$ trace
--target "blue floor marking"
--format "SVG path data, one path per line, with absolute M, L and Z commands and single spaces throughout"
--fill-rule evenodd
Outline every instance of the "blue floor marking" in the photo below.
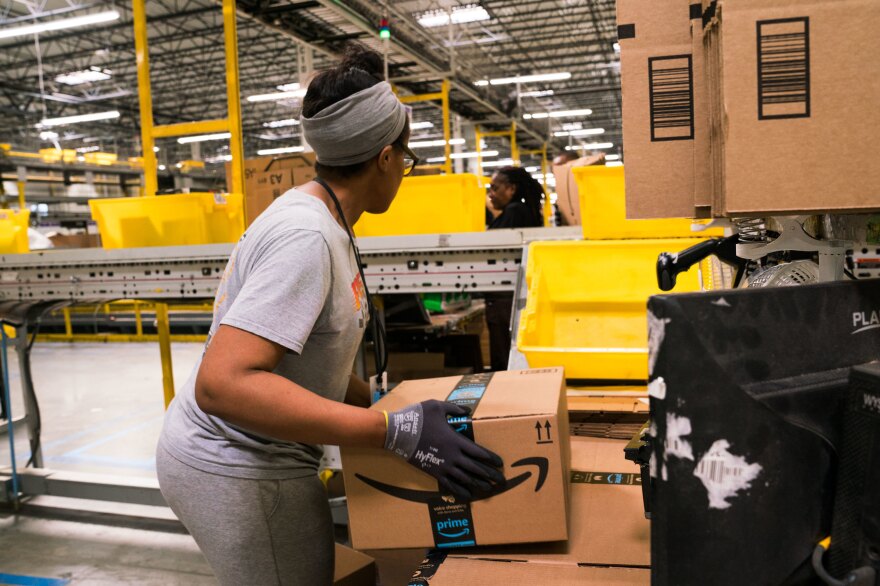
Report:
M 43 448 L 49 448 L 73 441 L 102 430 L 127 420 L 138 418 L 143 416 L 143 412 L 136 412 L 134 413 L 120 416 L 94 426 L 87 430 L 73 433 L 63 437 L 43 444 Z
M 140 429 L 154 425 L 158 421 L 163 419 L 164 415 L 150 419 L 143 423 L 128 428 L 101 438 L 91 442 L 65 453 L 61 457 L 77 456 L 91 449 L 102 445 Z
M 63 586 L 69 584 L 71 580 L 63 579 L 39 577 L 20 575 L 0 573 L 0 584 L 4 585 L 27 586 Z

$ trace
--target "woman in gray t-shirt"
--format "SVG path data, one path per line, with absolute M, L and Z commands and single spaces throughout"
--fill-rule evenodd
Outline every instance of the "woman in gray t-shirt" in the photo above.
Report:
M 214 318 L 204 356 L 168 409 L 157 451 L 157 471 L 163 496 L 197 542 L 222 585 L 261 584 L 330 585 L 333 577 L 333 527 L 326 495 L 316 473 L 322 444 L 386 448 L 436 478 L 441 489 L 467 500 L 473 491 L 487 491 L 502 480 L 499 457 L 453 431 L 446 416 L 467 414 L 466 410 L 446 402 L 426 401 L 389 414 L 370 410 L 370 385 L 351 374 L 354 358 L 372 314 L 369 296 L 350 228 L 364 212 L 381 213 L 389 208 L 404 177 L 418 161 L 407 146 L 409 126 L 406 110 L 381 77 L 382 60 L 378 53 L 353 45 L 339 66 L 315 76 L 304 99 L 301 126 L 316 155 L 318 178 L 279 197 L 247 230 L 233 251 L 215 298 Z M 435 459 L 415 459 L 417 451 L 437 454 Z

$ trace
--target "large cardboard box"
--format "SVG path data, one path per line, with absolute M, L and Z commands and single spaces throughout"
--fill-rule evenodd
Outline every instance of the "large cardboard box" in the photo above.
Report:
M 571 437 L 570 539 L 561 543 L 485 547 L 431 554 L 417 570 L 410 584 L 438 586 L 449 584 L 534 584 L 551 585 L 588 584 L 648 584 L 650 580 L 650 525 L 644 514 L 639 467 L 624 458 L 625 441 L 590 437 Z
M 794 2 L 790 0 L 741 0 L 716 3 L 719 42 L 711 47 L 721 57 L 716 88 L 722 98 L 723 166 L 721 170 L 723 214 L 734 216 L 761 213 L 791 213 L 880 209 L 880 170 L 873 147 L 880 125 L 880 78 L 877 74 L 877 63 L 880 58 L 880 3 L 872 0 L 828 0 L 820 2 Z
M 566 508 L 568 483 L 569 439 L 563 371 L 560 367 L 482 374 L 404 382 L 370 408 L 393 411 L 414 403 L 430 399 L 446 400 L 471 407 L 473 413 L 466 421 L 456 422 L 458 429 L 503 458 L 506 484 L 498 494 L 468 503 L 458 502 L 451 496 L 439 492 L 437 483 L 432 477 L 385 450 L 365 448 L 342 448 L 342 457 L 353 545 L 359 549 L 434 547 L 446 548 L 490 544 L 515 543 L 563 540 L 567 538 Z
M 248 225 L 278 197 L 294 186 L 301 185 L 316 177 L 314 153 L 299 153 L 286 155 L 262 157 L 244 160 L 245 190 L 245 201 Z M 226 178 L 227 186 L 231 184 L 231 163 L 226 163 Z
M 599 154 L 579 158 L 560 165 L 552 165 L 552 172 L 556 181 L 557 200 L 556 204 L 559 210 L 564 225 L 572 226 L 581 224 L 581 218 L 580 199 L 577 184 L 572 173 L 572 168 L 600 164 L 604 161 L 604 154 Z
M 354 550 L 337 543 L 335 547 L 334 586 L 376 586 L 376 563 L 370 556 Z
M 622 111 L 624 138 L 624 159 L 626 163 L 626 216 L 631 219 L 694 217 L 694 139 L 698 122 L 695 117 L 692 45 L 690 30 L 690 2 L 686 0 L 659 0 L 652 2 L 641 0 L 617 0 L 618 37 L 621 48 Z
M 691 22 L 690 29 L 691 37 L 693 72 L 694 134 L 693 146 L 694 204 L 696 218 L 711 218 L 712 202 L 712 193 L 709 140 L 710 133 L 709 116 L 708 75 L 706 57 L 703 47 L 704 40 L 701 3 L 691 4 L 690 14 Z

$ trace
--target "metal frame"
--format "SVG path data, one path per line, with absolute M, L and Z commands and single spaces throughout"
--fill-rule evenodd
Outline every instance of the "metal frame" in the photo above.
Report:
M 449 96 L 450 87 L 449 80 L 444 78 L 441 84 L 441 91 L 433 93 L 411 95 L 398 97 L 403 104 L 441 100 L 444 146 L 444 150 L 445 162 L 441 168 L 448 174 L 452 174 L 451 146 L 449 142 L 451 138 L 450 129 L 450 119 Z
M 511 121 L 509 129 L 501 131 L 481 131 L 479 126 L 475 126 L 475 137 L 477 157 L 477 176 L 482 186 L 483 182 L 482 151 L 481 143 L 483 138 L 490 137 L 507 137 L 510 143 L 511 157 L 514 166 L 520 165 L 520 154 L 517 148 L 516 135 L 517 124 L 516 121 Z

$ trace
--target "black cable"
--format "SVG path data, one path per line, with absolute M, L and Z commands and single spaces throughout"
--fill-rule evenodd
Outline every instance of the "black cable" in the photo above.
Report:
M 323 178 L 315 176 L 314 181 L 323 187 L 333 201 L 348 236 L 355 257 L 358 270 L 364 289 L 369 313 L 375 348 L 374 356 L 375 360 L 377 381 L 381 381 L 386 370 L 388 361 L 386 332 L 384 326 L 379 319 L 368 288 L 363 268 L 363 264 L 351 230 L 346 219 L 341 205 L 335 193 Z

